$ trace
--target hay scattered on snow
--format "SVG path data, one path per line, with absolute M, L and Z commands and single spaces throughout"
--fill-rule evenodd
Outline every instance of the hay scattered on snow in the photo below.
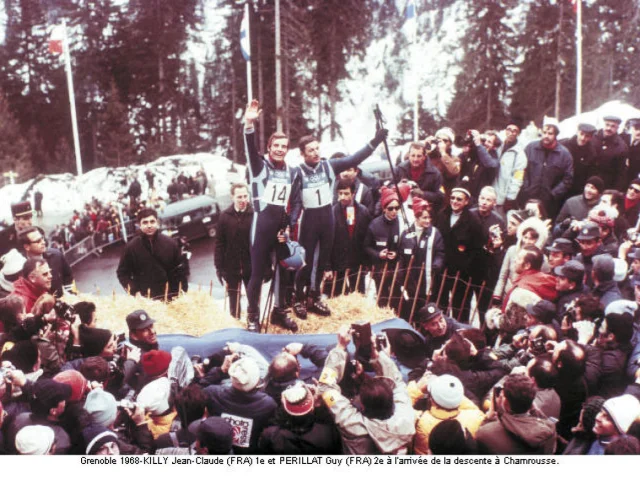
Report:
M 167 304 L 141 297 L 133 297 L 128 295 L 100 296 L 88 294 L 81 294 L 74 298 L 66 297 L 65 301 L 73 303 L 83 300 L 95 303 L 97 307 L 98 327 L 110 329 L 113 333 L 127 331 L 126 316 L 134 310 L 143 309 L 156 321 L 155 328 L 157 333 L 184 333 L 196 336 L 219 329 L 238 327 L 244 328 L 244 324 L 235 320 L 228 312 L 223 312 L 210 295 L 206 292 L 197 291 L 183 294 L 172 302 Z
M 223 312 L 218 303 L 205 291 L 189 291 L 169 304 L 140 297 L 132 297 L 128 295 L 100 296 L 89 294 L 82 294 L 62 299 L 70 303 L 75 303 L 82 300 L 95 303 L 97 307 L 98 327 L 110 329 L 114 333 L 127 331 L 126 316 L 134 310 L 143 309 L 156 321 L 155 326 L 157 333 L 182 333 L 199 336 L 209 332 L 226 328 L 246 328 L 246 321 L 237 321 L 227 311 Z M 331 317 L 323 317 L 309 313 L 307 320 L 300 320 L 291 312 L 292 318 L 298 323 L 299 329 L 297 333 L 336 333 L 340 326 L 358 321 L 368 321 L 372 323 L 378 323 L 396 316 L 392 309 L 378 308 L 372 300 L 360 294 L 352 294 L 327 300 L 328 305 L 332 313 Z M 269 333 L 291 334 L 291 332 L 276 326 L 269 326 Z

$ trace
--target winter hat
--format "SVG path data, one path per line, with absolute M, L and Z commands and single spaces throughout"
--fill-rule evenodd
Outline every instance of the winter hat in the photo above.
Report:
M 553 240 L 552 244 L 546 248 L 547 251 L 552 252 L 561 252 L 566 255 L 573 255 L 575 251 L 573 243 L 570 239 L 559 238 L 554 240 Z
M 108 343 L 113 337 L 112 333 L 106 329 L 88 327 L 82 323 L 79 328 L 79 339 L 82 346 L 83 353 L 85 357 L 94 356 L 99 356 Z
M 72 394 L 72 390 L 70 386 L 51 379 L 41 379 L 34 384 L 32 389 L 31 410 L 35 413 L 44 414 L 48 414 L 49 410 L 57 406 L 62 400 L 66 401 L 70 399 Z
M 426 323 L 438 316 L 442 314 L 442 310 L 434 303 L 429 303 L 420 309 L 418 313 L 418 323 Z
M 546 325 L 551 324 L 555 317 L 556 311 L 556 306 L 552 302 L 545 300 L 541 300 L 538 302 L 527 305 L 526 309 L 527 313 L 542 323 Z
M 623 121 L 622 120 L 619 116 L 610 114 L 611 115 L 607 115 L 603 116 L 603 120 L 606 121 L 614 122 L 619 124 Z
M 603 397 L 598 396 L 594 396 L 587 399 L 583 405 L 582 410 L 582 426 L 585 432 L 591 432 L 595 425 L 595 421 L 596 417 L 602 408 L 605 401 Z
M 622 259 L 618 258 L 613 258 L 614 264 L 614 276 L 613 280 L 616 282 L 620 282 L 624 281 L 627 275 L 628 271 L 628 265 L 626 261 Z
M 52 378 L 56 381 L 71 386 L 72 394 L 69 401 L 74 402 L 81 400 L 88 389 L 88 383 L 84 376 L 79 371 L 73 370 L 67 370 L 59 373 Z
M 390 188 L 386 187 L 387 188 L 383 188 L 381 195 L 381 205 L 384 210 L 391 202 L 395 201 L 400 203 L 399 198 L 394 188 Z
M 169 400 L 171 389 L 171 385 L 170 380 L 166 377 L 161 377 L 147 384 L 139 393 L 137 399 L 137 403 L 142 406 L 152 415 L 160 415 L 170 409 Z
M 599 239 L 601 235 L 599 226 L 593 222 L 588 221 L 583 224 L 576 238 L 577 241 Z
M 136 310 L 127 315 L 126 320 L 128 327 L 129 331 L 141 330 L 146 328 L 154 324 L 155 320 L 148 315 L 146 311 L 142 310 Z
M 618 216 L 618 210 L 614 207 L 602 205 L 598 205 L 589 212 L 588 217 L 589 221 L 593 222 L 601 226 L 612 228 L 613 227 Z
M 596 132 L 596 127 L 592 124 L 584 122 L 578 124 L 578 130 L 588 134 L 592 134 Z M 590 183 L 588 180 L 586 183 Z
M 17 451 L 23 455 L 47 455 L 50 451 L 53 445 L 55 438 L 55 432 L 51 427 L 39 425 L 28 425 L 19 430 L 15 439 L 15 446 Z
M 555 276 L 564 277 L 580 285 L 583 283 L 585 271 L 584 265 L 580 262 L 576 260 L 570 260 L 561 266 L 555 267 L 554 272 Z
M 554 128 L 557 136 L 560 132 L 558 118 L 544 116 L 543 123 L 543 128 L 549 126 Z
M 457 192 L 465 194 L 467 196 L 467 200 L 471 198 L 471 194 L 468 188 L 469 188 L 469 182 L 461 181 L 460 183 L 453 188 L 452 187 L 451 193 L 455 193 Z
M 615 424 L 620 433 L 622 434 L 626 433 L 630 426 L 640 415 L 640 402 L 635 396 L 628 394 L 612 398 L 605 401 L 602 408 L 607 412 Z
M 229 369 L 228 373 L 231 379 L 233 387 L 238 390 L 246 392 L 252 391 L 258 384 L 260 380 L 260 373 L 258 365 L 255 360 L 249 357 L 243 357 L 233 363 Z
M 604 190 L 604 181 L 598 176 L 590 176 L 592 177 L 588 178 L 585 184 L 590 184 L 595 187 L 598 191 L 601 194 Z
M 412 210 L 413 208 L 415 218 L 419 218 L 422 214 L 424 211 L 429 209 L 429 202 L 421 198 L 414 198 L 412 204 Z
M 616 300 L 608 304 L 605 309 L 605 316 L 615 313 L 620 314 L 627 313 L 633 316 L 636 312 L 638 305 L 635 301 L 620 299 L 622 300 Z
M 446 374 L 438 377 L 429 383 L 429 391 L 432 399 L 436 404 L 442 408 L 449 410 L 457 409 L 464 398 L 464 389 L 460 380 L 452 375 Z
M 440 129 L 434 134 L 436 138 L 440 137 L 444 137 L 447 138 L 452 144 L 455 140 L 455 135 L 454 131 L 450 128 L 449 127 L 445 127 Z
M 0 264 L 4 265 L 0 271 L 0 287 L 7 291 L 13 291 L 13 283 L 21 274 L 24 264 L 26 261 L 25 257 L 19 253 L 16 249 L 12 249 L 0 259 Z
M 206 447 L 209 454 L 218 455 L 231 454 L 233 442 L 233 428 L 229 422 L 219 417 L 207 417 L 209 418 L 197 420 L 191 423 L 188 428 L 191 433 L 199 440 L 201 447 Z
M 4 352 L 1 359 L 10 361 L 17 369 L 27 373 L 32 371 L 38 360 L 38 349 L 36 345 L 29 340 L 24 340 L 15 343 L 11 349 Z
M 592 261 L 593 265 L 591 270 L 596 273 L 600 281 L 610 281 L 613 279 L 615 271 L 615 264 L 611 255 L 607 254 L 601 254 L 593 257 Z
M 82 432 L 86 447 L 85 452 L 89 455 L 95 454 L 104 444 L 111 442 L 117 442 L 118 439 L 116 433 L 99 424 L 91 424 L 84 428 Z
M 314 397 L 311 391 L 301 382 L 298 382 L 283 391 L 281 395 L 282 404 L 285 411 L 292 416 L 302 416 L 312 412 L 314 409 Z
M 170 353 L 162 350 L 152 350 L 142 355 L 140 362 L 144 372 L 147 376 L 152 377 L 159 376 L 167 372 L 172 358 Z
M 84 407 L 90 417 L 92 422 L 102 425 L 106 427 L 112 425 L 116 418 L 117 412 L 117 403 L 114 396 L 110 393 L 98 388 L 99 389 L 92 390 L 87 396 Z

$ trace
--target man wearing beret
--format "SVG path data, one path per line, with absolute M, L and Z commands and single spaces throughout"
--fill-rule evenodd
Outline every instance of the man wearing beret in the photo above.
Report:
M 596 152 L 595 147 L 591 141 L 596 131 L 596 127 L 589 123 L 580 123 L 577 128 L 577 133 L 572 137 L 561 140 L 560 143 L 570 152 L 573 159 L 574 173 L 574 177 L 572 186 L 569 192 L 569 197 L 582 194 L 582 190 L 588 178 L 595 175 L 595 162 Z
M 625 189 L 627 180 L 624 174 L 624 167 L 627 154 L 627 146 L 618 133 L 618 129 L 622 120 L 619 116 L 612 115 L 603 116 L 604 127 L 596 132 L 593 137 L 592 142 L 596 150 L 595 167 L 594 173 L 602 178 L 605 183 L 605 189 Z
M 14 248 L 20 251 L 20 245 L 18 239 L 18 235 L 32 226 L 32 219 L 33 211 L 30 202 L 26 201 L 22 202 L 11 204 L 11 210 L 14 223 L 4 230 L 0 231 L 0 257 L 2 256 Z

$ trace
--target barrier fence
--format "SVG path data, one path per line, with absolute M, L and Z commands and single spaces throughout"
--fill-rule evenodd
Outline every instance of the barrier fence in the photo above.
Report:
M 135 233 L 135 220 L 130 220 L 122 224 L 116 224 L 111 226 L 103 232 L 96 232 L 86 237 L 64 251 L 64 255 L 71 267 L 74 266 L 92 254 L 99 254 L 102 248 L 125 240 L 125 238 L 129 238 Z

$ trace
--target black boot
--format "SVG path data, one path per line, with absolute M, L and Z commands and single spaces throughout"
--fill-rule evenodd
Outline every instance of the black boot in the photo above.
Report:
M 250 311 L 247 312 L 247 331 L 251 332 L 260 333 L 260 314 L 259 310 L 254 312 Z
M 294 304 L 293 305 L 293 309 L 295 314 L 297 318 L 302 319 L 306 319 L 307 317 L 307 311 L 306 302 L 304 298 L 298 298 L 296 295 L 296 300 Z
M 330 310 L 319 294 L 311 294 L 308 300 L 307 310 L 320 316 L 330 316 L 331 314 Z
M 295 333 L 298 329 L 298 326 L 295 321 L 291 319 L 288 315 L 288 311 L 284 309 L 278 307 L 274 307 L 271 314 L 271 323 L 273 324 L 289 330 Z

